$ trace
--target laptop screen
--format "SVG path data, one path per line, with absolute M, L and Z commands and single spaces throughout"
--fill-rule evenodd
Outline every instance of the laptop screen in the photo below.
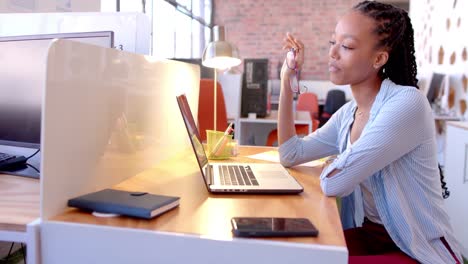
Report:
M 203 175 L 206 177 L 206 173 L 204 173 L 203 169 L 208 163 L 208 159 L 204 150 L 201 139 L 191 111 L 185 94 L 177 96 L 177 100 L 187 131 L 196 156 L 198 162 Z M 205 179 L 208 184 L 210 181 L 209 179 Z

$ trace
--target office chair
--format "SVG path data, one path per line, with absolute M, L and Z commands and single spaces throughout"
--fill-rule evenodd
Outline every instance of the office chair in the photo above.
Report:
M 213 110 L 214 106 L 214 80 L 210 79 L 201 79 L 200 82 L 199 105 L 198 106 L 198 127 L 199 133 L 203 141 L 206 141 L 207 137 L 206 134 L 206 130 L 214 130 L 214 114 Z M 218 131 L 224 131 L 227 126 L 227 115 L 225 102 L 222 88 L 219 82 L 217 84 L 217 119 L 216 126 Z
M 309 111 L 312 122 L 312 131 L 314 131 L 318 128 L 319 124 L 318 115 L 319 111 L 319 107 L 317 95 L 314 93 L 310 92 L 308 93 L 304 93 L 299 95 L 296 107 L 296 111 Z M 273 129 L 268 135 L 266 145 L 269 146 L 273 146 L 276 141 L 277 141 L 278 137 L 277 133 L 277 129 Z M 309 134 L 308 125 L 295 125 L 296 130 L 296 134 L 301 135 L 305 135 Z
M 297 112 L 298 111 L 307 111 L 310 113 L 312 121 L 313 120 L 318 120 L 319 107 L 317 95 L 314 93 L 310 92 L 308 93 L 304 93 L 299 95 L 296 107 Z
M 320 119 L 320 123 L 319 127 L 326 123 L 329 119 L 340 107 L 346 103 L 346 97 L 344 91 L 335 89 L 333 90 L 328 91 L 325 103 L 322 114 L 320 116 L 319 121 Z

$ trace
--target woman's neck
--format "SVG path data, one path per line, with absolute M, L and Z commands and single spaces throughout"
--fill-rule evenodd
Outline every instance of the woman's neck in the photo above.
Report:
M 367 80 L 358 84 L 351 85 L 351 89 L 359 111 L 370 112 L 371 108 L 376 96 L 380 89 L 382 81 L 379 77 L 374 79 Z

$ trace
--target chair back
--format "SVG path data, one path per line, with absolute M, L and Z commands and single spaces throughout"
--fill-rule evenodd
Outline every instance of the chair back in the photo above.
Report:
M 210 79 L 201 79 L 200 82 L 199 105 L 198 108 L 198 127 L 199 133 L 203 141 L 206 141 L 206 130 L 214 130 L 214 80 Z M 227 126 L 227 115 L 225 101 L 221 84 L 217 81 L 217 118 L 216 127 L 218 131 L 224 131 Z
M 317 119 L 318 119 L 319 108 L 318 99 L 316 94 L 311 92 L 307 92 L 309 93 L 303 93 L 299 95 L 296 108 L 297 111 L 307 111 L 310 113 L 311 117 L 312 120 Z
M 315 131 L 319 125 L 319 121 L 318 117 L 319 113 L 319 109 L 318 98 L 316 94 L 311 92 L 307 92 L 309 93 L 304 93 L 299 95 L 296 107 L 296 111 L 309 111 L 312 122 L 312 131 Z M 278 139 L 278 132 L 276 128 L 269 133 L 267 137 L 266 146 L 274 146 Z M 295 127 L 297 135 L 305 135 L 309 134 L 309 125 L 300 125 L 296 124 Z
M 341 90 L 336 89 L 328 91 L 323 111 L 331 115 L 335 113 L 340 107 L 346 103 L 346 99 L 345 92 Z

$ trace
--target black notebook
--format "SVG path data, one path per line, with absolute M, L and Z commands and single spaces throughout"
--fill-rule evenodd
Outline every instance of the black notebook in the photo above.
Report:
M 106 189 L 84 195 L 68 200 L 68 206 L 101 213 L 108 213 L 124 215 L 148 219 L 152 218 L 178 206 L 179 204 L 180 197 L 168 196 L 152 194 L 144 192 L 133 192 L 111 189 Z

